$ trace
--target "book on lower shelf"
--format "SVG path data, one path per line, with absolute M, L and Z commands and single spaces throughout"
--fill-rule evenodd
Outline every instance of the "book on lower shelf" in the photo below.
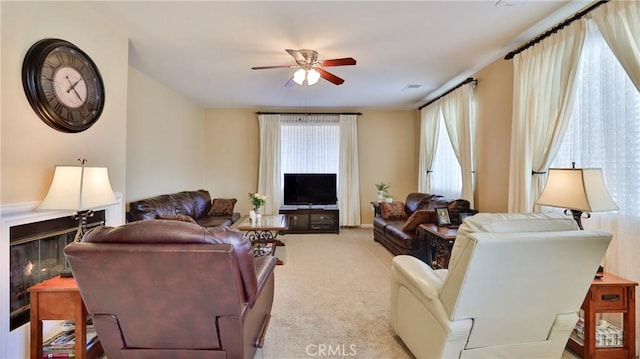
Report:
M 42 358 L 71 358 L 75 357 L 75 327 L 62 326 L 66 328 L 65 329 L 43 342 L 43 354 Z M 86 331 L 86 349 L 87 351 L 91 350 L 98 341 L 97 334 L 93 326 L 87 326 Z
M 595 330 L 595 345 L 597 348 L 618 347 L 623 347 L 623 330 L 601 319 L 597 323 Z M 582 346 L 584 346 L 584 318 L 579 318 L 575 328 L 569 337 Z

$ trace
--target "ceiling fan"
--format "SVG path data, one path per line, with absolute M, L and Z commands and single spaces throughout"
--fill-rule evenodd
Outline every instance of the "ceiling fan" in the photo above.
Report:
M 290 87 L 296 84 L 302 85 L 306 82 L 308 85 L 312 85 L 322 78 L 336 85 L 341 85 L 345 80 L 323 69 L 323 67 L 356 65 L 356 60 L 352 57 L 326 60 L 319 61 L 317 51 L 308 49 L 293 50 L 292 48 L 284 50 L 291 55 L 296 61 L 296 65 L 286 65 L 264 66 L 252 67 L 253 70 L 271 69 L 280 68 L 299 68 L 290 79 L 285 83 L 284 87 Z

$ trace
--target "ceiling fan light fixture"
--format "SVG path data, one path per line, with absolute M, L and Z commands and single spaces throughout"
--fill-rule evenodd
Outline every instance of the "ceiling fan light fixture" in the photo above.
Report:
M 306 70 L 304 69 L 298 69 L 298 70 L 294 72 L 293 79 L 294 82 L 299 85 L 303 85 L 304 81 L 306 77 Z
M 317 83 L 319 81 L 320 77 L 320 73 L 315 69 L 309 69 L 307 73 L 307 81 L 308 85 L 313 85 Z

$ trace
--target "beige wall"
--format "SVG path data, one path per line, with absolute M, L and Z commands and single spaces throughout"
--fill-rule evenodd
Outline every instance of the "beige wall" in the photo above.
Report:
M 361 220 L 363 224 L 371 224 L 373 220 L 373 209 L 369 202 L 377 200 L 377 191 L 374 185 L 382 181 L 391 185 L 389 192 L 395 200 L 404 201 L 408 193 L 417 191 L 417 179 L 419 135 L 420 120 L 418 111 L 366 110 L 358 121 L 359 160 L 360 174 Z
M 130 66 L 128 86 L 129 98 L 127 129 L 127 162 L 126 171 L 127 193 L 126 202 L 149 197 L 160 194 L 203 188 L 204 147 L 205 137 L 203 131 L 204 127 L 205 109 L 197 105 L 150 77 Z
M 204 188 L 209 190 L 213 198 L 237 198 L 236 211 L 247 214 L 250 209 L 248 198 L 248 193 L 257 191 L 259 154 L 259 129 L 256 110 L 242 109 L 206 109 L 204 132 L 206 140 L 204 160 L 204 178 L 203 182 Z
M 127 97 L 128 47 L 127 37 L 105 24 L 92 13 L 87 11 L 83 5 L 71 2 L 13 2 L 1 1 L 0 6 L 1 41 L 0 116 L 0 185 L 0 203 L 2 207 L 2 229 L 0 236 L 0 300 L 0 358 L 28 358 L 29 326 L 25 325 L 10 332 L 8 315 L 9 299 L 7 289 L 9 285 L 9 226 L 13 219 L 4 213 L 16 208 L 29 208 L 42 200 L 47 192 L 56 164 L 77 164 L 76 158 L 86 158 L 90 165 L 108 165 L 112 187 L 115 191 L 125 193 Z M 91 128 L 79 133 L 63 133 L 49 127 L 37 116 L 30 106 L 23 91 L 21 76 L 22 62 L 27 51 L 37 40 L 52 37 L 60 38 L 72 42 L 87 53 L 98 66 L 105 84 L 105 106 L 100 118 Z M 115 210 L 114 217 L 121 217 L 110 222 L 117 224 L 124 222 L 124 212 L 121 207 Z M 50 323 L 45 323 L 46 335 L 53 335 Z
M 2 173 L 1 204 L 39 201 L 44 198 L 52 177 L 55 164 L 77 164 L 77 158 L 87 158 L 88 164 L 108 166 L 113 189 L 118 192 L 125 192 L 126 128 L 128 53 L 128 39 L 105 24 L 82 6 L 69 2 L 3 2 L 1 16 L 1 41 L 2 45 L 1 64 L 1 167 Z M 86 52 L 98 66 L 105 84 L 105 107 L 99 120 L 86 131 L 72 134 L 60 132 L 46 125 L 31 108 L 24 93 L 21 80 L 21 69 L 24 56 L 32 44 L 42 38 L 57 37 L 71 42 Z
M 508 204 L 509 169 L 513 86 L 513 62 L 499 59 L 474 75 L 477 80 L 476 95 L 478 123 L 477 132 L 478 145 L 477 166 L 476 209 L 482 212 L 507 212 Z
M 393 184 L 390 193 L 400 200 L 404 200 L 406 194 L 417 189 L 417 149 L 419 121 L 417 111 L 367 110 L 358 118 L 358 127 L 361 209 L 361 222 L 367 224 L 372 223 L 373 211 L 369 202 L 376 199 L 375 183 L 382 181 Z M 259 129 L 256 110 L 240 109 L 209 109 L 206 111 L 205 132 L 206 144 L 205 148 L 204 187 L 209 190 L 214 197 L 233 197 L 239 199 L 235 209 L 245 213 L 250 210 L 247 196 L 249 191 L 257 191 L 259 152 Z M 307 110 L 295 109 L 302 112 Z

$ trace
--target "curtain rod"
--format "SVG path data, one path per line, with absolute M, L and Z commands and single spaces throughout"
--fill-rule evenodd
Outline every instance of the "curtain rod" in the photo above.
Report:
M 477 83 L 477 80 L 471 77 L 469 77 L 459 84 L 444 93 L 437 97 L 431 100 L 425 104 L 419 107 L 418 110 L 420 110 L 436 101 L 452 92 L 466 84 L 473 82 Z
M 257 115 L 277 115 L 275 114 L 281 115 L 279 114 L 286 115 L 362 115 L 362 113 L 358 112 L 351 112 L 335 113 L 315 112 L 317 113 L 309 112 L 300 113 L 294 112 L 256 112 Z
M 600 6 L 610 1 L 611 0 L 601 0 L 585 9 L 581 11 L 576 13 L 571 17 L 556 25 L 549 30 L 539 35 L 535 38 L 522 46 L 513 51 L 508 53 L 504 58 L 506 60 L 510 60 L 516 55 L 533 46 L 577 20 L 583 17 Z

